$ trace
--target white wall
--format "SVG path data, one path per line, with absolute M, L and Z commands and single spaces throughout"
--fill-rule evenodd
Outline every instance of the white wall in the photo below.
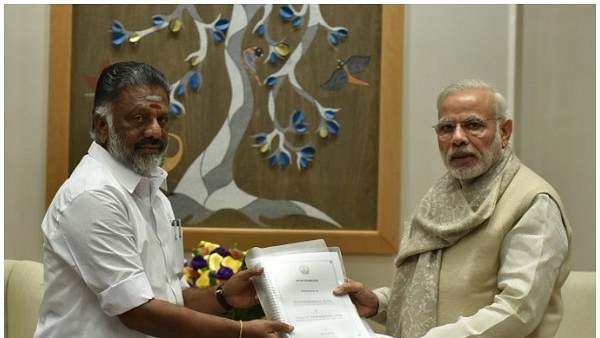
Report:
M 518 118 L 517 123 L 519 136 L 518 150 L 523 161 L 549 181 L 560 194 L 573 229 L 572 264 L 574 269 L 595 270 L 596 222 L 595 218 L 596 202 L 595 158 L 596 146 L 596 65 L 595 6 L 536 5 L 525 6 L 520 14 L 523 21 L 519 56 L 521 66 L 518 88 Z
M 49 5 L 4 5 L 4 175 L 4 254 L 6 258 L 21 259 L 42 260 L 42 237 L 40 228 L 45 206 L 45 175 L 47 132 L 47 91 L 48 81 Z
M 496 85 L 500 91 L 506 92 L 509 74 L 508 49 L 509 33 L 509 5 L 409 5 L 406 10 L 405 41 L 403 134 L 402 143 L 401 218 L 406 219 L 430 186 L 445 170 L 439 155 L 436 135 L 431 127 L 437 122 L 436 98 L 439 92 L 452 82 L 469 77 L 484 79 Z
M 401 217 L 404 221 L 430 185 L 443 171 L 432 126 L 436 122 L 435 101 L 438 92 L 449 83 L 464 77 L 479 77 L 494 83 L 502 92 L 509 93 L 521 82 L 529 89 L 546 84 L 546 78 L 535 75 L 541 59 L 548 60 L 543 65 L 552 69 L 556 92 L 552 92 L 555 104 L 537 104 L 546 101 L 548 90 L 523 90 L 515 95 L 521 98 L 519 109 L 514 109 L 518 121 L 521 107 L 530 116 L 554 121 L 543 129 L 544 137 L 521 131 L 517 125 L 515 148 L 524 162 L 541 171 L 563 196 L 571 220 L 576 220 L 577 232 L 574 241 L 574 269 L 595 271 L 595 195 L 592 187 L 595 183 L 595 154 L 590 142 L 595 137 L 593 128 L 595 103 L 595 83 L 586 77 L 578 77 L 583 69 L 595 73 L 595 48 L 573 48 L 595 40 L 595 10 L 564 22 L 553 9 L 527 5 L 523 30 L 515 30 L 530 39 L 533 27 L 552 27 L 545 38 L 552 43 L 555 35 L 569 33 L 569 43 L 555 48 L 568 48 L 569 53 L 549 54 L 549 46 L 540 47 L 527 43 L 533 50 L 523 53 L 525 60 L 516 59 L 525 69 L 517 76 L 512 72 L 514 51 L 520 50 L 512 35 L 516 28 L 515 5 L 407 5 L 405 22 L 404 101 L 402 124 L 402 140 Z M 49 5 L 5 5 L 5 206 L 5 258 L 42 260 L 40 225 L 44 212 L 45 166 L 46 141 Z M 393 274 L 392 256 L 346 255 L 344 259 L 349 276 L 373 286 L 388 284 Z M 570 141 L 555 142 L 557 137 L 575 137 Z M 566 6 L 562 9 L 582 10 L 576 6 Z M 553 135 L 557 123 L 563 129 Z M 529 122 L 523 121 L 523 128 L 531 128 Z M 589 201 L 581 208 L 580 201 Z M 572 21 L 584 21 L 575 26 Z M 567 106 L 559 102 L 571 102 Z M 557 170 L 544 170 L 551 167 Z

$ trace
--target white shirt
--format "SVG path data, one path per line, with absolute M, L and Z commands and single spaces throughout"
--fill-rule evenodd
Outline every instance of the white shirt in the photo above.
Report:
M 510 294 L 501 293 L 496 296 L 493 303 L 481 309 L 472 316 L 460 317 L 457 322 L 433 328 L 421 338 L 448 338 L 487 337 L 486 331 L 499 326 L 506 327 L 505 333 L 512 331 L 511 338 L 524 337 L 537 326 L 547 307 L 561 265 L 568 253 L 568 242 L 560 211 L 555 202 L 547 194 L 539 194 L 529 209 L 505 237 L 500 250 L 501 264 L 498 274 L 498 284 L 500 290 L 510 290 Z M 374 290 L 380 302 L 379 311 L 385 310 L 391 289 L 386 287 Z M 523 269 L 525 261 L 528 268 Z
M 171 224 L 174 216 L 169 200 L 158 188 L 165 186 L 167 173 L 158 167 L 150 177 L 142 177 L 116 160 L 102 147 L 94 142 L 80 163 L 58 192 L 48 210 L 42 224 L 44 240 L 45 290 L 35 337 L 49 338 L 84 337 L 88 338 L 147 337 L 143 334 L 128 329 L 120 321 L 117 316 L 154 298 L 177 304 L 183 304 L 182 290 L 183 250 L 182 241 Z

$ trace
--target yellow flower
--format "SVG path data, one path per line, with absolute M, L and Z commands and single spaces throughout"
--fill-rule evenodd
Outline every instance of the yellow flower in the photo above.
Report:
M 204 241 L 200 241 L 196 247 L 192 249 L 192 257 L 188 260 L 184 261 L 184 278 L 191 287 L 204 288 L 213 286 L 219 283 L 223 283 L 241 270 L 245 269 L 244 259 L 247 251 L 240 250 L 235 243 L 231 249 L 212 242 Z M 233 309 L 227 312 L 226 317 L 237 320 L 249 320 L 253 319 L 264 318 L 264 313 L 260 305 L 256 305 L 249 308 L 241 309 Z
M 219 268 L 223 259 L 223 258 L 220 254 L 216 253 L 213 253 L 209 255 L 209 257 L 205 260 L 207 260 L 209 269 L 213 271 L 218 271 Z
M 196 280 L 195 285 L 198 287 L 206 287 L 210 286 L 210 270 L 199 270 L 200 275 Z
M 198 247 L 205 247 L 209 253 L 211 252 L 218 247 L 220 247 L 220 245 L 218 244 L 205 241 L 201 241 Z
M 184 278 L 191 286 L 200 287 L 206 287 L 215 285 L 229 279 L 234 274 L 238 272 L 244 268 L 244 260 L 246 252 L 238 249 L 234 245 L 232 249 L 207 241 L 200 241 L 196 248 L 192 249 L 193 255 L 191 259 L 184 262 Z
M 238 273 L 242 266 L 242 261 L 234 258 L 231 256 L 227 256 L 221 261 L 221 265 L 226 266 L 232 269 L 234 273 Z

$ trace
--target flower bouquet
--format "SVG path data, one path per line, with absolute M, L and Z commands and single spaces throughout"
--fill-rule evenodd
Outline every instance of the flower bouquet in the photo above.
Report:
M 230 278 L 236 273 L 246 268 L 244 261 L 246 252 L 237 248 L 237 243 L 230 248 L 206 241 L 200 241 L 197 247 L 192 250 L 192 256 L 190 260 L 184 260 L 184 278 L 191 286 L 200 288 L 213 286 L 223 282 Z M 233 309 L 228 311 L 225 315 L 229 318 L 237 320 L 250 320 L 264 317 L 264 313 L 261 305 L 256 305 L 249 308 L 243 309 Z

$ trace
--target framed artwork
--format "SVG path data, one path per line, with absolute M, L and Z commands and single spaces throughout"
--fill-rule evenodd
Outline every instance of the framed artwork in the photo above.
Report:
M 129 60 L 148 62 L 163 72 L 171 82 L 170 107 L 176 120 L 169 132 L 169 145 L 163 168 L 169 172 L 167 195 L 183 224 L 185 249 L 189 250 L 203 240 L 246 249 L 319 238 L 347 253 L 374 254 L 392 254 L 397 251 L 400 231 L 400 167 L 404 6 L 395 5 L 51 5 L 47 190 L 47 204 L 92 143 L 89 134 L 95 82 L 103 67 L 116 61 Z

